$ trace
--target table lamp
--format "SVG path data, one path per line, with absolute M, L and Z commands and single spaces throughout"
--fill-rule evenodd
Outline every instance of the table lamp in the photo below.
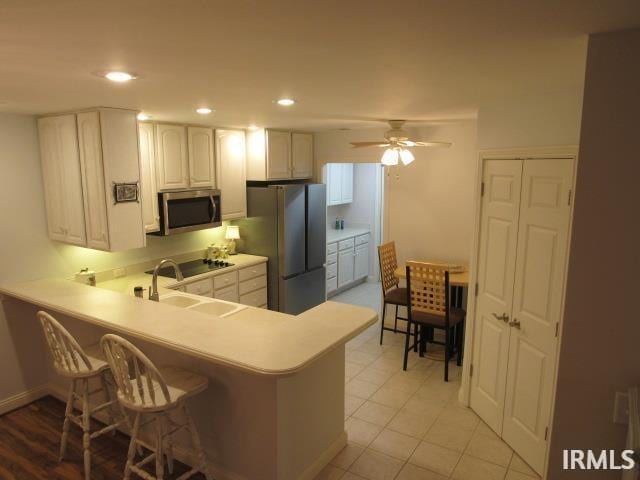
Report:
M 240 239 L 239 232 L 239 226 L 226 226 L 225 238 L 230 241 L 227 243 L 228 248 L 228 252 L 231 256 L 237 254 L 235 240 Z

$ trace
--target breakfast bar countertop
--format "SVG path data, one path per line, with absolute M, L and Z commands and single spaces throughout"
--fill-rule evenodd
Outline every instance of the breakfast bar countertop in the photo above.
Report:
M 33 304 L 41 308 L 60 313 L 120 333 L 129 335 L 170 349 L 206 360 L 261 374 L 272 375 L 289 375 L 301 370 L 316 359 L 359 334 L 377 320 L 377 312 L 368 308 L 328 301 L 296 316 L 258 308 L 248 307 L 237 314 L 223 318 L 152 301 L 101 288 L 93 287 L 63 279 L 44 279 L 34 281 L 0 285 L 0 294 Z

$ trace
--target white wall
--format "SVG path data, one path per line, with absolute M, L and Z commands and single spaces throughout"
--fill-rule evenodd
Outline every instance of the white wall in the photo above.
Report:
M 398 260 L 415 259 L 433 259 L 465 263 L 469 261 L 472 238 L 474 207 L 474 188 L 477 152 L 477 124 L 474 119 L 443 125 L 407 129 L 418 138 L 454 142 L 450 149 L 430 148 L 418 148 L 413 150 L 416 160 L 408 166 L 386 168 L 384 203 L 387 221 L 384 233 L 385 239 L 396 241 Z M 364 129 L 362 130 L 322 132 L 314 135 L 316 166 L 318 174 L 325 163 L 340 162 L 378 163 L 382 152 L 377 148 L 351 149 L 348 142 L 382 138 L 386 128 Z
M 209 243 L 219 240 L 223 234 L 223 228 L 184 234 L 166 238 L 147 237 L 148 247 L 116 253 L 102 252 L 53 242 L 47 237 L 45 211 L 39 155 L 39 147 L 35 117 L 0 113 L 0 283 L 22 281 L 50 277 L 68 277 L 85 266 L 97 271 L 202 249 Z M 17 352 L 12 337 L 12 331 L 0 308 L 0 401 L 34 386 L 38 379 L 23 377 L 19 368 Z
M 640 234 L 638 186 L 640 174 L 638 126 L 640 71 L 640 29 L 630 31 L 593 35 L 589 43 L 572 237 L 554 419 L 552 429 L 548 480 L 580 478 L 620 479 L 620 471 L 576 472 L 563 472 L 561 468 L 562 448 L 594 449 L 619 449 L 624 447 L 626 428 L 612 422 L 615 392 L 640 385 L 640 324 L 637 306 Z

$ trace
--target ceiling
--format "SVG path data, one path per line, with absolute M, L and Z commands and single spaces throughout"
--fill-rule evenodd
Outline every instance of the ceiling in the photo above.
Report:
M 448 119 L 476 117 L 479 107 L 540 92 L 582 89 L 586 34 L 640 26 L 640 2 L 636 0 L 487 0 L 481 1 L 389 0 L 181 0 L 0 0 L 0 111 L 38 114 L 99 105 L 140 109 L 157 119 L 241 127 L 252 123 L 275 127 L 292 127 L 316 130 L 373 125 L 366 120 L 381 118 Z M 131 71 L 141 76 L 137 81 L 116 85 L 91 73 L 111 69 Z M 283 95 L 299 100 L 295 106 L 286 108 L 272 102 Z M 217 111 L 206 118 L 195 113 L 195 107 L 209 105 Z

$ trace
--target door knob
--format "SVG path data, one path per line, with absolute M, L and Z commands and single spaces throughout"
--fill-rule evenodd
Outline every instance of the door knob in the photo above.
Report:
M 497 315 L 495 312 L 491 314 L 498 320 L 500 320 L 506 323 L 509 321 L 509 316 L 505 313 L 501 314 L 503 315 Z
M 509 322 L 509 326 L 514 327 L 518 329 L 522 328 L 521 327 L 521 322 L 514 318 L 513 320 Z

